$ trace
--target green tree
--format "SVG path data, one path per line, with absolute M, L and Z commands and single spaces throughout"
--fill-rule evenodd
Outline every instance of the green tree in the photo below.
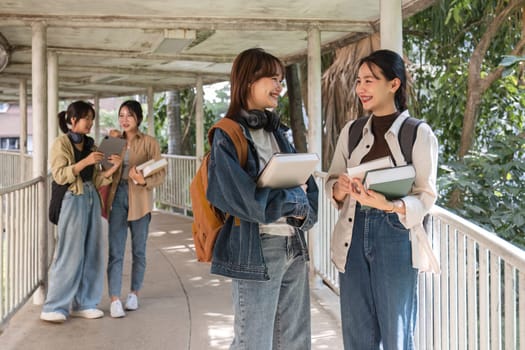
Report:
M 179 90 L 180 100 L 180 119 L 181 141 L 181 155 L 195 155 L 196 150 L 195 143 L 195 88 L 187 88 Z M 161 146 L 161 153 L 167 153 L 168 149 L 168 125 L 166 99 L 166 94 L 160 94 L 154 105 L 155 125 L 155 134 Z M 206 103 L 204 106 L 204 128 L 206 132 L 217 118 Z M 206 149 L 210 148 L 205 141 Z
M 525 4 L 525 0 L 443 0 L 405 22 L 405 48 L 411 63 L 409 67 L 413 75 L 417 99 L 415 114 L 423 117 L 432 125 L 440 141 L 440 193 L 439 204 L 451 208 L 466 218 L 476 222 L 519 244 L 524 244 L 525 228 L 523 216 L 525 209 L 523 194 L 518 189 L 523 187 L 523 165 L 524 161 L 522 132 L 525 121 L 525 98 L 519 65 L 512 65 L 503 77 L 505 67 L 500 64 L 504 55 L 520 55 L 525 43 L 522 33 L 522 8 Z

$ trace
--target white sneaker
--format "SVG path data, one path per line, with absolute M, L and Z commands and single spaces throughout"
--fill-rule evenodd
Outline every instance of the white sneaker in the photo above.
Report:
M 133 311 L 138 309 L 138 300 L 137 295 L 133 293 L 129 293 L 126 300 L 125 309 L 128 310 Z
M 62 323 L 66 320 L 66 316 L 63 314 L 59 312 L 41 312 L 40 317 L 41 320 L 54 323 Z
M 120 300 L 116 300 L 112 302 L 111 301 L 110 309 L 110 313 L 111 317 L 116 318 L 120 318 L 125 316 L 125 313 L 122 307 L 122 304 Z
M 72 310 L 70 314 L 73 317 L 77 317 L 89 319 L 96 319 L 101 318 L 104 316 L 104 312 L 98 309 L 94 308 L 90 309 L 78 310 Z

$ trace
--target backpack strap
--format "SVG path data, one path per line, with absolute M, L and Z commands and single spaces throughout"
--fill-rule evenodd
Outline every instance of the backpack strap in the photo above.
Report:
M 208 140 L 211 147 L 213 140 L 213 134 L 215 129 L 219 128 L 225 132 L 226 132 L 229 137 L 233 143 L 237 153 L 241 167 L 245 167 L 247 161 L 248 153 L 248 143 L 245 136 L 239 123 L 229 118 L 222 118 L 212 126 L 208 132 Z
M 419 126 L 424 121 L 411 117 L 405 119 L 400 127 L 398 138 L 401 150 L 407 164 L 412 164 L 412 151 L 417 135 L 417 130 Z M 348 145 L 349 157 L 350 159 L 351 154 L 362 138 L 362 132 L 365 125 L 369 118 L 368 115 L 357 119 L 350 125 Z
M 348 151 L 349 159 L 355 147 L 359 144 L 359 143 L 362 137 L 362 133 L 365 125 L 367 122 L 369 118 L 369 116 L 364 116 L 357 119 L 351 124 L 349 130 L 348 147 Z
M 404 157 L 407 164 L 412 164 L 412 154 L 413 146 L 415 142 L 417 135 L 417 130 L 419 126 L 424 121 L 411 117 L 409 117 L 404 120 L 402 124 L 398 135 L 398 139 L 402 153 Z

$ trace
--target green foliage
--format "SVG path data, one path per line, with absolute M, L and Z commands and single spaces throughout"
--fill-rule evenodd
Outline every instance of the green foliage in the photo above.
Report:
M 180 91 L 180 115 L 182 128 L 183 142 L 183 153 L 186 155 L 194 155 L 196 151 L 195 132 L 195 112 L 194 108 L 195 100 L 195 89 L 189 88 Z M 167 153 L 168 147 L 168 134 L 167 129 L 168 125 L 166 109 L 166 101 L 165 94 L 161 94 L 156 100 L 154 105 L 155 127 L 155 135 L 160 144 L 162 153 Z M 220 102 L 216 105 L 205 101 L 204 108 L 204 113 L 205 149 L 209 148 L 207 141 L 207 136 L 206 132 L 219 117 L 214 115 L 213 108 L 220 115 L 221 111 Z
M 524 187 L 525 160 L 523 134 L 525 119 L 525 96 L 520 78 L 520 63 L 524 58 L 507 56 L 521 36 L 521 15 L 511 16 L 499 29 L 498 33 L 491 43 L 482 63 L 482 78 L 501 65 L 508 67 L 506 75 L 496 81 L 482 96 L 475 132 L 472 150 L 462 163 L 457 160 L 466 102 L 468 63 L 488 24 L 507 1 L 495 0 L 442 0 L 432 7 L 405 21 L 405 50 L 410 62 L 408 66 L 414 81 L 417 102 L 413 100 L 414 114 L 426 120 L 432 127 L 438 137 L 440 146 L 439 197 L 438 204 L 446 208 L 451 193 L 456 189 L 462 190 L 463 198 L 459 208 L 450 209 L 513 242 L 525 246 L 525 198 L 521 192 Z
M 523 189 L 525 185 L 525 141 L 523 137 L 499 135 L 493 138 L 490 152 L 473 152 L 465 158 L 465 162 L 450 162 L 441 166 L 441 175 L 438 180 L 440 191 L 440 205 L 447 205 L 441 201 L 456 189 L 460 189 L 464 197 L 461 207 L 453 210 L 462 216 L 481 225 L 490 231 L 495 231 L 502 237 L 525 248 L 525 193 Z

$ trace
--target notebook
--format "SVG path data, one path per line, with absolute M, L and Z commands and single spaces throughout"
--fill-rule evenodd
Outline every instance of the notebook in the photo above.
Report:
M 377 169 L 390 168 L 395 166 L 390 156 L 387 156 L 380 158 L 360 164 L 354 167 L 347 168 L 347 172 L 349 176 L 353 178 L 355 177 L 363 179 L 367 171 L 373 170 Z
M 407 195 L 410 191 L 414 182 L 415 176 L 415 168 L 411 165 L 383 169 L 379 169 L 368 171 L 365 176 L 364 183 L 365 189 L 370 189 L 383 194 L 387 199 L 391 200 L 401 198 Z
M 305 184 L 308 178 L 314 171 L 320 159 L 316 153 L 275 153 L 270 159 L 258 177 L 257 184 L 258 187 L 282 188 L 287 188 Z

